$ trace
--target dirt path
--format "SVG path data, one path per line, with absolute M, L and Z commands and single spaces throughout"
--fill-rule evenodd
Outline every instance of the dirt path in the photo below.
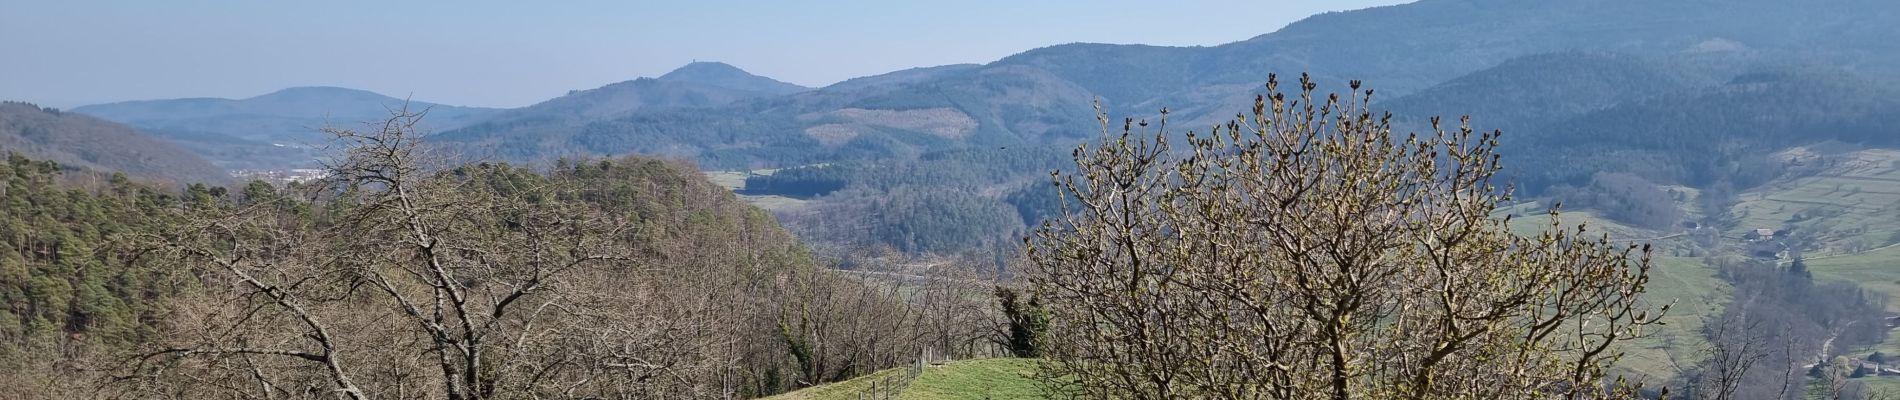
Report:
M 1689 232 L 1679 232 L 1673 234 L 1650 238 L 1620 239 L 1614 239 L 1614 241 L 1626 241 L 1630 242 L 1651 241 L 1657 241 L 1686 236 Z
M 1830 352 L 1832 343 L 1839 335 L 1839 334 L 1860 321 L 1858 320 L 1850 321 L 1850 322 L 1839 329 L 1834 331 L 1824 342 L 1817 357 L 1817 363 L 1824 362 L 1828 359 L 1827 356 Z

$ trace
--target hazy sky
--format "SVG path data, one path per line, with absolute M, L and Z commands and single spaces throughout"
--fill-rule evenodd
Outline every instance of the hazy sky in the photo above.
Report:
M 1031 48 L 1071 42 L 1134 43 L 1165 45 L 1217 45 L 1267 33 L 1310 14 L 1408 2 L 1403 0 L 1042 1 L 1038 0 L 646 1 L 475 1 L 0 0 L 0 98 L 63 107 L 122 100 L 187 97 L 248 97 L 291 86 L 342 86 L 448 104 L 505 107 L 526 105 L 561 94 L 643 76 L 657 76 L 694 59 L 727 62 L 754 73 L 811 87 L 911 67 L 988 62 Z

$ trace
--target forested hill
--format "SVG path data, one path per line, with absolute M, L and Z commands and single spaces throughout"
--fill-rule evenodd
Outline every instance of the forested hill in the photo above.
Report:
M 493 113 L 493 109 L 455 106 L 402 99 L 361 90 L 333 87 L 295 87 L 244 99 L 198 98 L 134 101 L 84 106 L 71 111 L 131 125 L 229 169 L 275 169 L 312 167 L 323 154 L 315 148 L 329 139 L 320 129 L 332 126 L 351 126 L 368 121 L 385 119 L 395 110 L 405 107 L 415 110 L 429 110 L 425 130 L 444 130 L 464 125 Z
M 327 184 L 276 186 L 257 181 L 237 189 L 193 185 L 182 190 L 149 187 L 123 179 L 72 179 L 77 172 L 15 154 L 0 169 L 0 343 L 0 398 L 198 398 L 250 394 L 253 388 L 202 384 L 206 379 L 233 382 L 251 377 L 226 375 L 234 367 L 269 375 L 268 393 L 334 384 L 309 358 L 264 354 L 231 358 L 221 351 L 262 342 L 295 354 L 347 354 L 354 386 L 374 395 L 442 390 L 433 378 L 416 378 L 417 362 L 439 359 L 448 369 L 508 365 L 481 376 L 514 392 L 667 398 L 755 397 L 841 379 L 911 361 L 928 341 L 883 339 L 926 337 L 922 314 L 882 287 L 821 270 L 806 250 L 768 215 L 745 204 L 686 164 L 641 158 L 568 162 L 542 172 L 486 162 L 393 181 L 412 190 L 345 189 Z M 388 296 L 428 296 L 428 285 L 447 285 L 468 297 L 459 307 L 481 307 L 479 334 L 503 339 L 469 365 L 434 356 L 452 344 L 408 341 L 430 336 Z M 442 281 L 407 274 L 414 244 L 405 242 L 387 198 L 400 194 L 431 230 L 430 241 L 457 249 L 433 259 L 455 277 Z M 375 289 L 363 279 L 396 285 Z
M 97 179 L 98 187 L 84 187 L 60 183 L 94 173 L 64 169 L 54 162 L 31 159 L 15 153 L 0 164 L 0 278 L 0 369 L 9 370 L 6 388 L 0 388 L 0 398 L 52 398 L 61 396 L 28 386 L 28 377 L 50 378 L 57 375 L 51 366 L 65 357 L 102 349 L 125 349 L 154 335 L 158 328 L 152 322 L 162 315 L 168 300 L 182 289 L 170 280 L 186 270 L 181 264 L 150 258 L 140 259 L 138 249 L 127 240 L 135 235 L 159 232 L 182 224 L 175 211 L 189 204 L 202 204 L 210 199 L 210 189 L 197 185 L 184 192 L 140 185 L 123 179 Z
M 432 140 L 473 146 L 465 149 L 479 157 L 498 156 L 505 159 L 542 161 L 578 154 L 621 154 L 627 151 L 598 151 L 610 146 L 570 146 L 578 131 L 600 129 L 588 125 L 596 121 L 610 120 L 644 112 L 690 114 L 748 100 L 775 97 L 810 90 L 803 87 L 752 74 L 731 65 L 715 62 L 694 62 L 656 78 L 641 78 L 607 85 L 593 89 L 573 91 L 563 96 L 525 107 L 501 111 L 475 124 L 436 135 Z M 647 151 L 639 153 L 657 154 L 662 152 Z
M 1594 172 L 1632 172 L 1656 182 L 1700 187 L 1720 182 L 1744 188 L 1772 180 L 1783 166 L 1767 155 L 1796 146 L 1830 142 L 1857 147 L 1900 147 L 1900 128 L 1893 125 L 1890 117 L 1900 114 L 1900 87 L 1831 68 L 1774 68 L 1738 75 L 1719 85 L 1662 93 L 1518 131 L 1507 143 L 1520 183 L 1534 188 L 1552 184 L 1579 184 Z
M 436 129 L 453 128 L 481 118 L 494 110 L 485 108 L 464 107 L 409 100 L 361 90 L 335 87 L 295 87 L 244 99 L 194 98 L 121 102 L 77 107 L 73 111 L 148 129 L 173 131 L 218 133 L 242 139 L 283 144 L 319 143 L 326 138 L 316 129 L 331 125 L 348 125 L 387 118 L 393 109 L 406 105 L 413 110 L 429 110 L 429 126 Z
M 1378 107 L 1413 125 L 1422 127 L 1423 122 L 1434 116 L 1453 118 L 1464 115 L 1473 116 L 1473 125 L 1484 130 L 1501 129 L 1516 136 L 1520 129 L 1552 123 L 1619 104 L 1667 94 L 1686 89 L 1720 83 L 1713 75 L 1688 68 L 1682 63 L 1607 52 L 1561 52 L 1530 55 L 1507 60 L 1494 67 L 1468 74 L 1401 97 L 1382 96 L 1374 101 Z
M 712 109 L 640 111 L 618 117 L 540 122 L 525 119 L 505 128 L 465 129 L 444 136 L 447 141 L 490 144 L 503 158 L 538 159 L 574 152 L 601 154 L 644 153 L 691 157 L 713 167 L 785 166 L 820 161 L 909 156 L 937 149 L 1019 143 L 1068 143 L 1089 136 L 1093 99 L 1099 98 L 1113 116 L 1143 116 L 1163 107 L 1171 108 L 1177 121 L 1203 127 L 1235 113 L 1271 71 L 1289 75 L 1309 70 L 1322 85 L 1342 85 L 1347 79 L 1362 79 L 1381 91 L 1382 98 L 1407 95 L 1520 56 L 1571 51 L 1610 52 L 1650 58 L 1698 57 L 1698 62 L 1742 64 L 1797 59 L 1837 66 L 1877 77 L 1900 70 L 1899 31 L 1890 23 L 1900 3 L 1873 0 L 1769 1 L 1684 1 L 1592 0 L 1524 3 L 1489 0 L 1425 0 L 1416 3 L 1315 16 L 1253 39 L 1212 47 L 1069 44 L 1031 50 L 984 65 L 902 71 L 787 96 L 736 102 Z
M 17 152 L 72 167 L 104 171 L 121 171 L 133 176 L 183 183 L 207 182 L 220 183 L 230 179 L 225 171 L 186 150 L 123 125 L 87 116 L 19 102 L 0 102 L 0 152 Z

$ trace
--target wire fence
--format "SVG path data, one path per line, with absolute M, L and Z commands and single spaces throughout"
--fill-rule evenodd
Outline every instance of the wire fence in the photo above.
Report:
M 921 353 L 916 361 L 897 373 L 873 380 L 868 387 L 858 394 L 857 400 L 890 400 L 897 399 L 916 379 L 922 375 L 927 367 L 934 365 L 940 365 L 948 360 L 938 358 L 933 350 L 927 349 Z

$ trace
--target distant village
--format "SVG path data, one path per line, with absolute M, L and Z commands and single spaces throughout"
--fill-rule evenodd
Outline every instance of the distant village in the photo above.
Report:
M 261 180 L 277 184 L 290 183 L 300 183 L 321 179 L 327 171 L 322 169 L 281 169 L 263 170 L 233 170 L 232 175 L 242 180 Z

